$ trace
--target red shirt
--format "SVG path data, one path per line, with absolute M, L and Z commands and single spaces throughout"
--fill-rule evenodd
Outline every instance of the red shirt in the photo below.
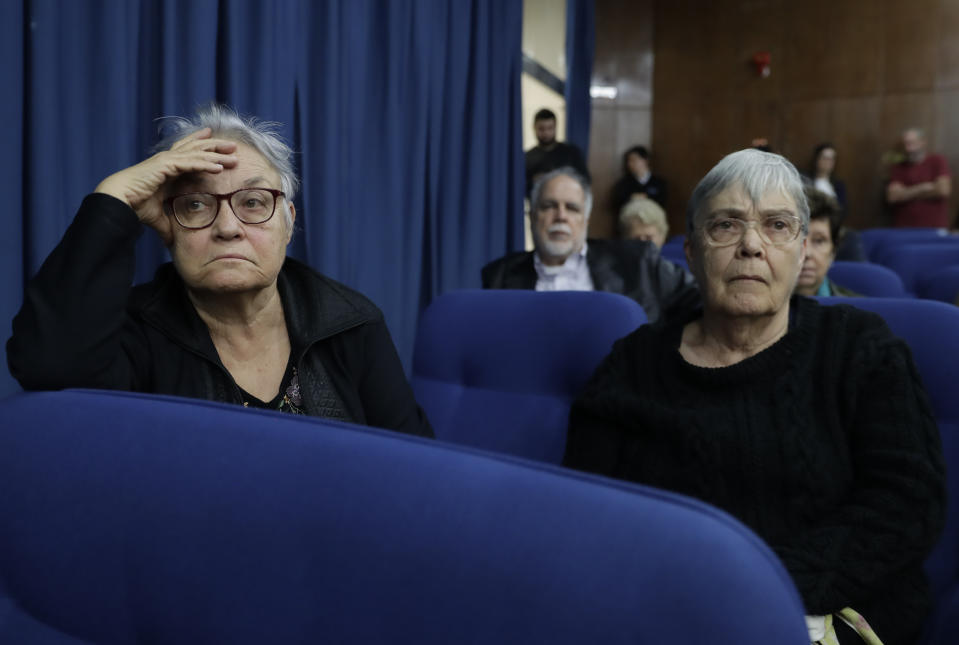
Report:
M 898 227 L 932 227 L 945 228 L 949 226 L 948 200 L 940 197 L 916 199 L 898 203 L 893 206 L 894 225 Z M 932 182 L 942 176 L 950 176 L 950 169 L 945 158 L 938 154 L 929 154 L 919 163 L 902 162 L 892 167 L 890 175 L 890 182 L 899 182 L 908 187 L 925 182 Z

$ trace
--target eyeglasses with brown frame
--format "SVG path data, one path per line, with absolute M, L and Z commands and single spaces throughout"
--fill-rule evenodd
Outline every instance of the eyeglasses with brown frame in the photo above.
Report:
M 239 221 L 248 224 L 261 224 L 270 220 L 275 212 L 277 199 L 285 196 L 284 192 L 276 189 L 255 187 L 247 187 L 225 194 L 219 194 L 195 192 L 177 195 L 167 198 L 163 203 L 168 212 L 172 212 L 179 225 L 189 230 L 199 230 L 212 225 L 218 215 L 221 202 L 226 199 L 232 211 Z

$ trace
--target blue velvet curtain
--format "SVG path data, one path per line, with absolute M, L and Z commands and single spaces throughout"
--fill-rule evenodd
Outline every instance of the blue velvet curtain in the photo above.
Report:
M 595 15 L 594 0 L 567 0 L 566 43 L 566 53 L 568 68 L 565 90 L 565 97 L 567 108 L 567 140 L 579 147 L 588 159 L 591 116 L 591 102 L 590 89 L 595 50 Z
M 247 113 L 285 124 L 282 132 L 295 148 L 303 187 L 296 200 L 298 229 L 289 253 L 366 294 L 382 308 L 402 358 L 409 360 L 419 311 L 440 291 L 478 286 L 482 264 L 522 245 L 522 157 L 520 123 L 521 3 L 510 0 L 28 0 L 1 3 L 4 93 L 0 105 L 7 131 L 0 157 L 6 206 L 0 261 L 0 339 L 9 337 L 10 321 L 22 302 L 23 286 L 62 235 L 81 200 L 104 176 L 142 159 L 156 139 L 158 117 L 189 113 L 197 105 L 217 99 Z M 148 280 L 167 253 L 149 231 L 139 242 L 137 281 Z M 17 389 L 5 368 L 0 370 L 0 396 Z

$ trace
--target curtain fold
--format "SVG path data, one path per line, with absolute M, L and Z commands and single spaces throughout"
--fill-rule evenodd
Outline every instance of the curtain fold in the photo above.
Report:
M 3 181 L 11 200 L 0 262 L 0 317 L 3 342 L 10 334 L 10 321 L 22 301 L 23 286 L 63 234 L 82 198 L 109 174 L 143 159 L 156 139 L 160 116 L 189 114 L 197 105 L 216 100 L 231 104 L 241 112 L 284 124 L 281 132 L 294 147 L 303 188 L 296 200 L 298 227 L 288 253 L 369 296 L 383 310 L 402 358 L 408 366 L 419 310 L 437 294 L 450 289 L 479 286 L 479 269 L 488 261 L 522 245 L 522 156 L 520 122 L 521 4 L 510 0 L 284 0 L 77 0 L 28 0 L 0 4 L 4 25 L 5 89 L 0 108 L 16 137 L 2 152 Z M 137 281 L 148 280 L 168 253 L 149 230 L 138 242 Z M 16 390 L 16 383 L 1 369 L 0 396 Z
M 580 148 L 588 159 L 591 116 L 591 102 L 590 89 L 595 50 L 595 13 L 594 0 L 567 0 L 566 45 L 566 55 L 568 63 L 567 81 L 565 87 L 565 97 L 567 108 L 567 140 Z

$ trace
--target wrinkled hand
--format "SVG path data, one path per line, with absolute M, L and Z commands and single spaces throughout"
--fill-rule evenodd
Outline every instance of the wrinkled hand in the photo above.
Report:
M 236 165 L 236 143 L 228 140 L 211 138 L 211 129 L 205 128 L 179 139 L 169 150 L 162 151 L 135 165 L 108 176 L 96 187 L 95 192 L 108 194 L 125 202 L 133 209 L 142 223 L 155 229 L 165 244 L 169 245 L 172 240 L 172 227 L 171 218 L 164 214 L 162 206 L 162 187 L 169 181 L 183 174 L 203 172 L 216 173 Z

